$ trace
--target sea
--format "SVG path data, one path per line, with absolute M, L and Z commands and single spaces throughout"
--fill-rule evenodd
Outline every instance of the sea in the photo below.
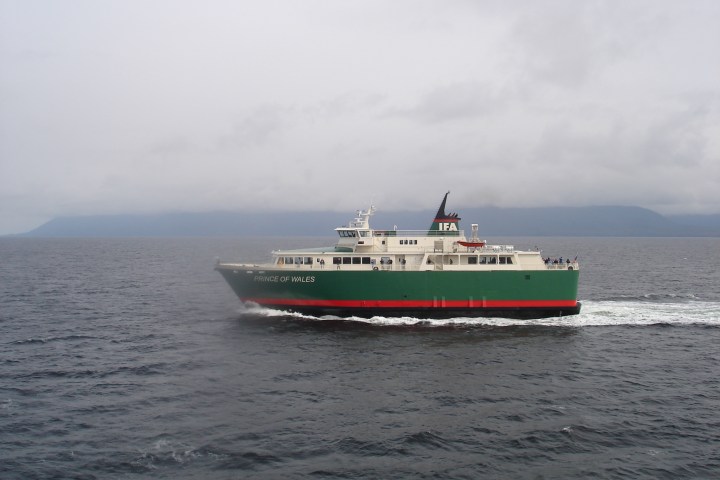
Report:
M 637 479 L 720 478 L 720 238 L 508 238 L 488 240 L 527 249 L 542 249 L 543 256 L 579 258 L 582 311 L 578 316 L 523 321 L 503 319 L 315 318 L 242 305 L 214 267 L 216 260 L 266 261 L 272 249 L 332 244 L 332 238 L 1 238 L 0 244 L 0 479 Z

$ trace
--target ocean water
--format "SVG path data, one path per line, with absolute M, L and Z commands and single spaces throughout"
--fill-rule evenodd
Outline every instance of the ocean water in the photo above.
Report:
M 720 478 L 720 239 L 632 238 L 523 238 L 490 240 L 523 248 L 543 247 L 543 255 L 580 257 L 582 312 L 579 316 L 529 321 L 460 318 L 447 320 L 314 318 L 243 307 L 213 267 L 215 258 L 262 260 L 272 248 L 326 244 L 333 239 L 5 239 L 0 243 L 0 479 L 271 478 L 294 479 L 457 478 L 544 479 L 569 478 Z

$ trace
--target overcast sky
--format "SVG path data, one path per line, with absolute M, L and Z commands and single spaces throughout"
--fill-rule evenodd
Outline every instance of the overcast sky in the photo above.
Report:
M 135 0 L 76 1 L 0 0 L 0 234 L 26 231 L 54 217 L 68 215 L 224 210 L 356 210 L 373 202 L 382 210 L 435 209 L 446 190 L 452 190 L 447 209 L 469 206 L 639 205 L 663 213 L 720 213 L 720 0 L 543 1 L 421 0 Z

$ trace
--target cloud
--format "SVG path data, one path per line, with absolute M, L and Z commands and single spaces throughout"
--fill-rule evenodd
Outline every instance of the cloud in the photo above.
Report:
M 259 147 L 273 140 L 277 141 L 283 130 L 290 128 L 289 122 L 293 112 L 291 108 L 269 105 L 265 105 L 255 109 L 234 123 L 232 130 L 228 135 L 221 136 L 219 139 L 219 148 L 226 148 L 231 147 L 238 148 Z
M 372 199 L 383 209 L 435 208 L 438 196 L 427 192 L 452 190 L 454 201 L 505 206 L 542 205 L 634 204 L 674 213 L 720 211 L 720 61 L 716 51 L 720 41 L 720 3 L 709 1 L 678 2 L 641 0 L 627 4 L 565 0 L 505 2 L 432 1 L 296 2 L 284 0 L 257 3 L 216 0 L 207 4 L 160 0 L 142 5 L 114 0 L 98 3 L 4 2 L 0 22 L 0 234 L 26 229 L 29 222 L 60 215 L 230 209 L 332 209 L 352 211 Z
M 477 117 L 492 115 L 502 109 L 508 100 L 505 93 L 498 88 L 486 83 L 478 82 L 465 82 L 449 85 L 445 85 L 436 87 L 422 96 L 416 106 L 404 109 L 391 109 L 386 114 L 390 116 L 396 115 L 431 123 L 468 120 Z

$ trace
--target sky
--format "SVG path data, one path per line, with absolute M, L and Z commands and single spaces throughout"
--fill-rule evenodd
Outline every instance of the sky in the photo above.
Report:
M 0 0 L 0 234 L 21 233 L 59 216 L 164 212 L 326 210 L 353 212 L 372 203 L 382 210 L 433 210 L 449 189 L 448 210 L 463 206 L 533 207 L 537 206 L 635 205 L 666 214 L 720 212 L 720 2 L 715 0 L 515 0 L 102 0 Z

